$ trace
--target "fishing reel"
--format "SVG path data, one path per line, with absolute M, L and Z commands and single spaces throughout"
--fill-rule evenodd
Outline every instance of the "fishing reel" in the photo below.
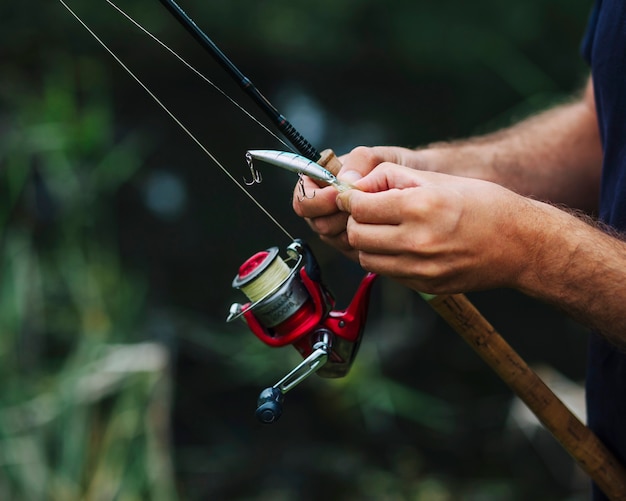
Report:
M 284 394 L 314 373 L 326 378 L 339 378 L 347 374 L 357 353 L 366 320 L 370 291 L 376 275 L 370 273 L 363 278 L 349 306 L 344 310 L 334 310 L 335 299 L 322 281 L 320 268 L 310 249 L 303 241 L 297 239 L 285 249 L 289 259 L 296 263 L 290 268 L 280 256 L 278 248 L 273 247 L 252 256 L 242 264 L 232 284 L 233 288 L 241 290 L 251 302 L 245 304 L 233 303 L 227 321 L 243 318 L 252 332 L 267 345 L 274 347 L 293 345 L 305 359 L 273 386 L 262 391 L 258 399 L 256 416 L 262 423 L 274 423 L 281 416 Z

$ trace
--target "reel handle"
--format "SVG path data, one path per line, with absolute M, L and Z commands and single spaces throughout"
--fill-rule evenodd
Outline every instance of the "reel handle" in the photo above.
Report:
M 256 416 L 263 424 L 271 424 L 277 421 L 280 417 L 282 413 L 282 405 L 284 398 L 284 394 L 324 366 L 328 360 L 331 351 L 332 333 L 321 332 L 322 341 L 317 342 L 314 346 L 315 351 L 305 359 L 277 383 L 274 386 L 264 389 L 259 396 L 257 402 Z

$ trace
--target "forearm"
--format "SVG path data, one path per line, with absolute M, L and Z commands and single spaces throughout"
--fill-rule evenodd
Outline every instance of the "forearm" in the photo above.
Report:
M 558 307 L 586 326 L 596 329 L 614 344 L 626 348 L 626 316 L 623 311 L 626 300 L 626 244 L 619 235 L 611 234 L 611 230 L 602 228 L 592 222 L 575 217 L 557 208 L 535 202 L 531 202 L 538 207 L 536 216 L 521 224 L 520 230 L 527 233 L 528 265 L 519 275 L 514 286 L 523 292 Z
M 587 210 L 596 208 L 602 155 L 591 80 L 580 98 L 527 119 L 509 128 L 490 134 L 466 140 L 447 143 L 438 143 L 418 152 L 412 159 L 413 167 L 493 181 L 526 196 Z

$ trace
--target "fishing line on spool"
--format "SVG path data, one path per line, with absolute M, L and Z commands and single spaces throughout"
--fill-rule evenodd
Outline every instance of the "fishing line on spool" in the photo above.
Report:
M 283 259 L 278 255 L 272 256 L 267 250 L 256 254 L 243 264 L 239 271 L 238 277 L 244 279 L 257 270 L 264 264 L 264 260 L 271 260 L 270 264 L 251 281 L 240 286 L 240 290 L 253 302 L 259 301 L 270 294 L 276 288 L 286 281 L 290 274 L 291 270 Z

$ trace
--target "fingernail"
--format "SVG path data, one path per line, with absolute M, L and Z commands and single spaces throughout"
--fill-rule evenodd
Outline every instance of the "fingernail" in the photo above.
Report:
M 362 178 L 363 176 L 357 171 L 352 170 L 348 170 L 346 171 L 341 173 L 339 177 L 341 180 L 350 183 L 352 183 Z
M 336 199 L 336 204 L 340 211 L 344 211 L 344 208 L 342 200 L 340 195 Z

